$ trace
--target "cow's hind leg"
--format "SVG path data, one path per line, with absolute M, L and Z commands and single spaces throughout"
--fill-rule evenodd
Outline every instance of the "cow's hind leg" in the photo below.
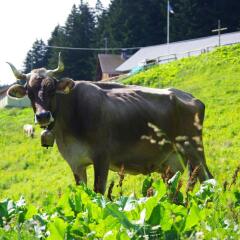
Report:
M 171 174 L 175 174 L 177 171 L 181 171 L 179 172 L 183 173 L 185 169 L 187 164 L 186 163 L 185 158 L 183 158 L 181 154 L 177 151 L 174 150 L 171 154 L 169 154 L 165 162 L 164 161 L 164 166 L 167 166 L 164 169 L 165 172 L 168 168 L 171 173 Z
M 205 180 L 213 178 L 213 177 L 208 168 L 206 163 L 203 146 L 201 143 L 201 145 L 197 144 L 193 141 L 189 141 L 186 145 L 185 143 L 183 148 L 184 150 L 184 154 L 186 158 L 186 159 L 190 166 L 189 165 L 190 175 L 192 171 L 198 167 L 199 167 L 198 172 L 198 177 L 200 181 L 201 182 L 205 181 Z

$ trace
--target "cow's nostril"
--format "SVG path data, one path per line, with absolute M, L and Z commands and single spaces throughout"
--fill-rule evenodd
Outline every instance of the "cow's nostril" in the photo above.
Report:
M 48 111 L 44 112 L 43 112 L 36 114 L 36 118 L 38 122 L 40 122 L 45 121 L 43 122 L 48 121 L 49 121 L 51 116 L 51 113 Z

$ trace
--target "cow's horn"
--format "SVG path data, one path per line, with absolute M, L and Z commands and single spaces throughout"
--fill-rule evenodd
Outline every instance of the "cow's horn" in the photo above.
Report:
M 57 73 L 65 71 L 64 70 L 64 65 L 61 58 L 61 53 L 59 53 L 58 63 L 58 67 L 56 69 L 52 70 L 48 70 L 47 73 L 48 76 L 53 76 Z
M 27 80 L 27 76 L 28 75 L 24 74 L 16 69 L 14 65 L 9 62 L 7 62 L 10 66 L 15 76 L 18 80 Z

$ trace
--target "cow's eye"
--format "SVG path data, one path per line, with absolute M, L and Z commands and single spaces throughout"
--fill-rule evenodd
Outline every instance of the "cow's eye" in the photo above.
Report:
M 45 97 L 46 96 L 51 97 L 55 94 L 54 93 L 53 89 L 46 89 L 44 92 Z

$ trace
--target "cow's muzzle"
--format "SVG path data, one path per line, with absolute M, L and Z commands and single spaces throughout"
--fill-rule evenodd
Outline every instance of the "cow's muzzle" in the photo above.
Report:
M 54 120 L 54 119 L 50 111 L 42 111 L 44 112 L 36 113 L 35 116 L 35 123 L 40 125 L 40 127 L 46 127 L 51 124 Z

